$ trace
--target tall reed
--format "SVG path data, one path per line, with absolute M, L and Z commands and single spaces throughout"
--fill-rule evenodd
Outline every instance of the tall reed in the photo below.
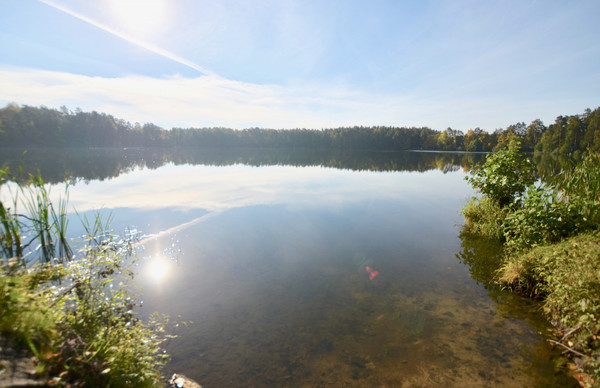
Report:
M 68 183 L 63 197 L 59 199 L 56 206 L 51 201 L 50 188 L 46 186 L 40 175 L 30 176 L 29 184 L 9 183 L 11 177 L 7 169 L 0 169 L 0 190 L 8 189 L 10 196 L 0 197 L 0 242 L 3 257 L 0 261 L 0 335 L 13 341 L 11 346 L 28 348 L 37 360 L 36 372 L 49 386 L 110 386 L 163 387 L 162 370 L 168 358 L 163 346 L 171 336 L 166 330 L 169 324 L 168 316 L 153 315 L 146 324 L 136 317 L 136 311 L 141 305 L 126 282 L 129 277 L 134 278 L 133 264 L 139 232 L 123 235 L 107 231 L 111 219 L 104 220 L 98 215 L 90 221 L 84 216 L 82 220 L 87 234 L 75 260 L 67 238 L 67 226 Z M 5 207 L 2 198 L 10 198 L 10 204 Z M 25 212 L 17 211 L 21 205 Z
M 4 169 L 0 169 L 0 190 L 5 189 L 9 191 L 8 196 L 12 198 L 12 203 L 6 207 L 0 198 L 0 222 L 2 226 L 0 230 L 0 243 L 5 264 L 9 264 L 24 267 L 33 261 L 52 264 L 72 260 L 73 252 L 67 237 L 68 220 L 67 215 L 68 191 L 69 186 L 67 182 L 64 196 L 60 198 L 56 209 L 50 199 L 50 191 L 39 174 L 30 176 L 29 184 L 18 184 L 16 190 L 10 187 L 8 182 L 15 179 L 5 167 Z M 23 207 L 24 212 L 19 211 L 19 206 Z

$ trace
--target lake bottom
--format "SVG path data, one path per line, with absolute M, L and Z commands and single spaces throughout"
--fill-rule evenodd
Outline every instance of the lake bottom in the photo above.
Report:
M 374 242 L 364 238 L 362 227 L 350 234 L 340 225 L 336 236 L 311 232 L 341 221 L 335 214 L 308 214 L 260 209 L 246 209 L 214 218 L 198 225 L 181 236 L 186 254 L 177 265 L 178 280 L 146 292 L 149 305 L 185 320 L 193 320 L 193 324 L 176 333 L 180 336 L 169 344 L 168 351 L 173 356 L 168 371 L 183 373 L 207 387 L 315 387 L 324 386 L 347 387 L 512 386 L 575 386 L 567 376 L 556 370 L 551 360 L 552 350 L 539 332 L 549 329 L 546 323 L 537 320 L 535 303 L 495 290 L 489 290 L 471 278 L 467 267 L 456 258 L 459 242 L 457 237 L 425 246 L 426 237 L 408 236 L 415 241 L 409 245 L 402 237 L 394 241 L 383 238 Z M 244 224 L 250 213 L 263 213 L 262 221 Z M 370 281 L 364 263 L 380 272 Z M 307 231 L 305 225 L 315 226 Z

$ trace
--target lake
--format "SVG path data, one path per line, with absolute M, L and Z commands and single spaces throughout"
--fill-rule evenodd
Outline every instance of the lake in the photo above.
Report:
M 550 356 L 555 355 L 542 334 L 551 328 L 537 316 L 540 305 L 502 291 L 490 283 L 492 263 L 499 258 L 499 247 L 461 235 L 461 208 L 474 193 L 464 179 L 468 168 L 482 160 L 482 155 L 409 152 L 387 153 L 333 153 L 297 150 L 94 150 L 67 153 L 55 150 L 31 151 L 22 162 L 16 153 L 3 152 L 4 161 L 14 165 L 23 163 L 27 169 L 40 168 L 56 195 L 64 190 L 63 178 L 71 178 L 70 202 L 80 214 L 91 214 L 97 209 L 112 213 L 114 229 L 134 227 L 152 236 L 146 239 L 136 278 L 144 304 L 141 316 L 157 311 L 194 324 L 178 328 L 167 349 L 173 357 L 167 371 L 182 373 L 207 387 L 390 386 L 568 386 L 574 384 L 556 369 Z M 77 218 L 72 214 L 71 224 L 77 233 Z

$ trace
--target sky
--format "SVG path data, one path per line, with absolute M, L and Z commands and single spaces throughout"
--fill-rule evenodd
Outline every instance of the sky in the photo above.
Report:
M 329 128 L 354 125 L 427 126 L 436 130 L 481 128 L 490 131 L 516 123 L 542 119 L 547 126 L 559 115 L 579 114 L 600 106 L 600 1 L 510 0 L 495 1 L 465 0 L 364 1 L 344 0 L 216 0 L 0 0 L 0 105 L 11 104 L 101 111 L 134 123 L 154 123 L 164 128 L 220 126 L 234 128 Z

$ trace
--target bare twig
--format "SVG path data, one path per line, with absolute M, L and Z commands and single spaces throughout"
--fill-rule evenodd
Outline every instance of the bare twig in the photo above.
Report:
M 567 337 L 577 331 L 583 327 L 583 325 L 581 324 L 579 324 L 564 334 L 560 340 L 560 342 L 564 341 Z
M 582 357 L 586 357 L 586 355 L 575 350 L 567 346 L 560 342 L 554 340 L 548 339 L 546 340 L 556 345 L 558 345 L 577 355 Z

